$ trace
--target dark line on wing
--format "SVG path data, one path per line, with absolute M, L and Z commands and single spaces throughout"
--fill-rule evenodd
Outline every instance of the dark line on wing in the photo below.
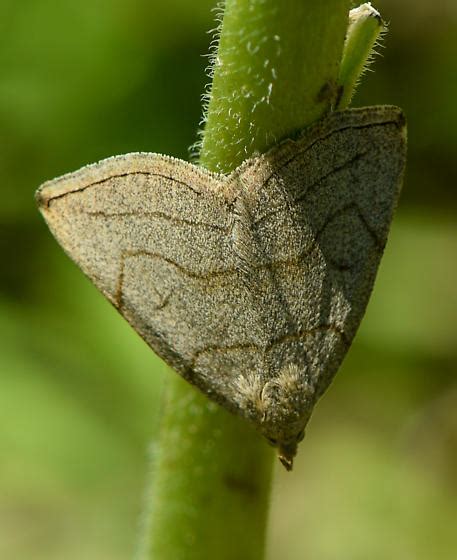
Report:
M 380 241 L 376 233 L 372 229 L 367 222 L 360 208 L 356 202 L 353 201 L 342 207 L 336 211 L 328 218 L 324 224 L 320 229 L 316 235 L 316 242 L 321 234 L 325 231 L 326 227 L 337 217 L 344 214 L 349 210 L 354 209 L 357 215 L 367 231 L 373 239 L 376 245 L 379 249 L 383 250 L 384 246 Z
M 358 126 L 350 125 L 333 130 L 324 136 L 320 136 L 310 143 L 303 147 L 303 149 L 292 156 L 278 168 L 271 172 L 270 176 L 262 183 L 262 187 L 265 187 L 272 178 L 272 177 L 297 158 L 310 149 L 316 144 L 329 138 L 337 132 L 348 130 L 359 130 L 378 127 L 379 126 L 385 126 L 393 123 L 398 128 L 402 128 L 405 122 L 403 117 L 402 121 L 394 120 L 390 120 L 382 122 L 360 125 Z M 293 142 L 297 143 L 303 139 L 299 137 Z M 240 192 L 231 203 L 234 203 L 240 194 Z M 302 134 L 306 136 L 306 129 Z M 265 155 L 269 155 L 267 151 Z
M 247 344 L 236 344 L 227 346 L 215 345 L 208 346 L 197 351 L 194 355 L 191 362 L 192 369 L 194 369 L 196 362 L 202 354 L 220 353 L 224 354 L 239 350 L 250 350 L 265 353 L 269 353 L 278 345 L 282 343 L 289 342 L 298 341 L 309 336 L 321 331 L 333 332 L 338 335 L 346 346 L 349 346 L 351 342 L 349 341 L 344 332 L 338 326 L 331 324 L 329 325 L 319 325 L 313 328 L 299 331 L 295 333 L 291 333 L 278 337 L 265 346 L 261 346 L 253 343 Z
M 132 250 L 123 252 L 124 258 L 137 257 L 142 257 L 140 256 L 148 257 L 152 259 L 158 259 L 163 261 L 179 270 L 183 275 L 200 280 L 206 280 L 215 277 L 229 275 L 238 272 L 238 269 L 234 267 L 230 269 L 220 270 L 214 270 L 209 272 L 203 273 L 194 272 L 186 268 L 177 262 L 161 254 L 142 250 Z
M 332 174 L 343 170 L 348 167 L 368 153 L 368 151 L 356 155 L 352 158 L 344 163 L 340 166 L 334 169 L 328 173 L 324 176 L 320 178 L 307 188 L 308 189 L 293 199 L 292 203 L 297 203 L 305 198 L 317 187 Z M 254 226 L 269 218 L 285 210 L 284 208 L 280 208 L 272 211 L 268 213 L 254 221 Z M 264 187 L 271 180 L 276 173 L 271 175 L 269 179 L 264 183 Z
M 109 213 L 102 211 L 86 212 L 82 211 L 80 212 L 90 216 L 99 217 L 99 216 L 107 219 L 116 218 L 132 217 L 149 218 L 155 218 L 153 217 L 161 218 L 177 225 L 183 225 L 196 226 L 221 231 L 228 233 L 230 230 L 230 226 L 225 227 L 203 222 L 193 221 L 182 218 L 178 218 L 159 211 L 151 212 L 144 211 L 138 212 L 129 211 L 116 213 Z
M 114 294 L 114 299 L 113 303 L 116 308 L 121 312 L 123 312 L 124 303 L 123 298 L 124 285 L 125 273 L 125 265 L 126 259 L 130 256 L 128 251 L 124 251 L 121 255 L 121 259 L 120 270 L 119 275 L 117 281 L 116 290 Z M 168 303 L 171 294 L 169 292 L 165 297 L 160 294 L 153 284 L 151 287 L 162 301 L 155 307 L 155 310 L 160 310 L 164 308 Z
M 335 133 L 347 130 L 359 130 L 369 128 L 374 128 L 380 126 L 384 126 L 390 124 L 394 124 L 398 126 L 398 121 L 395 120 L 385 121 L 386 122 L 368 124 L 356 126 L 350 125 L 334 130 L 330 132 L 325 136 L 320 137 L 315 140 L 310 144 L 305 147 L 299 152 L 293 155 L 290 159 L 283 163 L 279 170 L 281 169 L 290 163 L 295 159 L 314 146 L 317 142 L 325 140 L 330 137 Z M 271 178 L 277 171 L 274 171 L 266 180 L 264 184 L 270 180 Z M 299 137 L 296 141 L 297 142 L 301 141 Z
M 124 279 L 125 257 L 123 253 L 121 256 L 120 271 L 117 280 L 116 289 L 114 295 L 114 299 L 113 303 L 116 308 L 120 311 L 122 311 L 123 303 L 123 285 Z
M 348 130 L 359 130 L 392 124 L 401 129 L 405 123 L 405 119 L 403 114 L 401 120 L 389 120 L 382 122 L 360 125 L 349 125 L 333 130 L 324 136 L 317 137 L 314 141 L 307 145 L 299 152 L 293 155 L 290 159 L 285 162 L 277 169 L 271 172 L 270 176 L 262 183 L 262 188 L 266 185 L 276 173 L 282 169 L 305 152 L 312 148 L 317 143 L 327 139 L 337 132 Z M 227 206 L 232 209 L 238 198 L 242 193 L 241 189 Z M 300 142 L 306 134 L 308 129 L 302 132 L 301 138 L 299 135 L 296 140 L 292 140 L 296 143 Z M 268 156 L 269 152 L 275 149 L 274 145 L 270 150 L 261 155 Z M 285 138 L 283 141 L 291 140 L 291 138 Z M 278 150 L 281 143 L 277 144 Z
M 382 253 L 383 249 L 384 250 L 386 243 L 386 241 L 383 242 L 379 239 L 377 234 L 371 227 L 368 223 L 364 215 L 356 203 L 355 206 L 357 208 L 358 216 L 373 239 L 375 243 Z
M 320 183 L 336 172 L 342 171 L 349 167 L 354 163 L 359 160 L 369 152 L 367 150 L 356 155 L 341 165 L 335 168 L 324 176 L 311 185 L 309 186 L 307 190 L 303 192 L 294 199 L 294 202 L 298 202 L 306 198 L 312 191 L 318 187 Z
M 215 270 L 203 273 L 194 272 L 175 261 L 161 254 L 142 250 L 132 250 L 122 253 L 123 258 L 138 257 L 142 256 L 161 260 L 176 268 L 185 276 L 199 280 L 206 280 L 217 277 L 229 276 L 235 274 L 239 274 L 243 272 L 237 266 L 221 270 Z M 298 266 L 307 255 L 312 253 L 316 245 L 317 238 L 305 250 L 296 257 L 253 266 L 249 269 L 252 271 L 272 270 L 284 266 Z
M 342 215 L 349 210 L 354 208 L 367 230 L 376 242 L 376 245 L 382 249 L 382 245 L 375 234 L 368 225 L 356 203 L 351 203 L 339 209 L 329 216 L 325 222 L 316 233 L 314 239 L 307 248 L 294 258 L 272 261 L 264 264 L 251 266 L 250 271 L 275 271 L 277 268 L 291 266 L 299 266 L 307 256 L 313 252 L 318 244 L 320 237 L 328 226 L 338 215 Z M 175 261 L 159 253 L 141 250 L 128 250 L 121 253 L 124 260 L 131 257 L 140 257 L 142 256 L 161 260 L 176 268 L 185 276 L 199 280 L 207 280 L 212 278 L 228 276 L 243 273 L 237 266 L 221 270 L 217 270 L 201 273 L 192 271 Z
M 113 175 L 104 179 L 99 180 L 75 190 L 66 192 L 48 199 L 47 206 L 52 202 L 56 200 L 64 197 L 71 194 L 75 193 L 79 193 L 84 191 L 89 188 L 102 184 L 112 179 L 116 178 L 120 178 L 132 175 L 145 175 L 150 176 L 157 177 L 169 180 L 176 184 L 176 183 L 186 187 L 193 192 L 198 195 L 200 195 L 203 193 L 194 189 L 187 183 L 178 180 L 170 176 L 158 173 L 150 172 L 134 171 L 136 172 L 128 172 L 121 174 Z
M 283 336 L 273 341 L 267 349 L 270 350 L 277 344 L 289 341 L 295 341 L 299 340 L 304 337 L 315 333 L 321 331 L 325 331 L 332 332 L 340 336 L 345 344 L 349 345 L 350 343 L 346 337 L 344 331 L 335 325 L 331 324 L 327 325 L 319 325 L 311 329 L 307 329 L 303 331 L 299 331 L 296 333 L 291 333 Z

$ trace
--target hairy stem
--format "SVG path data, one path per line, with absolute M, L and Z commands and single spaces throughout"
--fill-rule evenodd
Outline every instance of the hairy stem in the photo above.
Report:
M 152 508 L 149 524 L 150 536 L 146 558 L 165 560 L 199 560 L 203 558 L 259 560 L 263 557 L 266 525 L 274 451 L 245 421 L 230 414 L 206 398 L 175 375 L 168 387 L 162 421 L 159 446 L 154 460 Z
M 341 56 L 348 23 L 349 1 L 339 0 L 241 0 L 227 1 L 222 28 L 219 48 L 214 60 L 214 77 L 207 112 L 200 162 L 204 166 L 214 171 L 229 172 L 254 153 L 264 151 L 285 137 L 317 120 L 332 107 L 338 96 L 337 86 Z
M 373 54 L 373 50 L 378 41 L 385 30 L 385 26 L 378 11 L 372 7 L 370 3 L 366 3 L 350 11 L 349 24 L 343 52 L 343 57 L 341 63 L 338 84 L 340 87 L 340 97 L 336 107 L 339 109 L 344 109 L 348 107 L 360 77 L 370 64 Z
M 336 102 L 339 67 L 348 20 L 349 0 L 227 0 L 218 51 L 214 58 L 214 76 L 207 111 L 199 163 L 212 171 L 229 172 L 255 152 L 265 150 L 284 137 L 320 118 Z M 157 560 L 200 560 L 204 558 L 256 560 L 263 559 L 273 455 L 273 451 L 248 424 L 212 403 L 175 375 L 170 380 L 162 417 L 162 428 L 154 459 L 150 512 L 145 522 L 145 536 L 141 558 Z

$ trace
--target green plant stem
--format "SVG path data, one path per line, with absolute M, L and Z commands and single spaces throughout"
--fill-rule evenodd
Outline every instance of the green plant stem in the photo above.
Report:
M 263 555 L 270 486 L 274 454 L 272 449 L 245 421 L 230 414 L 191 387 L 183 380 L 175 375 L 170 381 L 165 399 L 159 445 L 153 461 L 153 508 L 148 522 L 151 533 L 147 558 L 165 560 L 200 560 L 204 558 L 258 560 Z
M 255 152 L 264 150 L 282 138 L 318 119 L 330 108 L 335 99 L 338 74 L 348 17 L 349 0 L 228 0 L 226 5 L 200 157 L 201 164 L 213 171 L 229 172 Z M 248 424 L 212 403 L 175 375 L 170 380 L 163 410 L 160 436 L 153 462 L 151 508 L 145 523 L 145 537 L 142 558 L 158 560 L 177 560 L 228 559 L 259 560 L 263 557 L 273 457 L 273 451 Z
M 348 107 L 360 77 L 368 67 L 372 59 L 373 49 L 385 30 L 385 26 L 379 13 L 368 2 L 350 11 L 349 23 L 340 68 L 339 80 L 338 83 L 341 88 L 341 92 L 337 107 L 339 109 L 344 109 Z
M 208 109 L 200 159 L 202 165 L 214 171 L 229 172 L 254 153 L 264 151 L 279 141 L 319 119 L 335 102 L 338 96 L 337 84 L 344 41 L 347 28 L 350 2 L 345 0 L 233 0 L 227 2 L 218 52 L 215 58 L 214 76 Z

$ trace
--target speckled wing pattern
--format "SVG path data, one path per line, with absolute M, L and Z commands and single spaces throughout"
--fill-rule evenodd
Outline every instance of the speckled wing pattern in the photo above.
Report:
M 399 108 L 379 106 L 334 113 L 291 140 L 286 140 L 263 155 L 248 160 L 228 176 L 213 174 L 186 162 L 154 154 L 131 154 L 112 158 L 42 185 L 37 196 L 42 213 L 59 243 L 147 343 L 167 362 L 216 402 L 254 422 L 265 435 L 286 448 L 298 440 L 315 402 L 329 384 L 344 357 L 364 313 L 385 243 L 399 192 L 405 159 L 405 122 Z

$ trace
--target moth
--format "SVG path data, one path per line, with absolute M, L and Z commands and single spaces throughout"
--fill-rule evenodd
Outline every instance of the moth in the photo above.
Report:
M 226 409 L 249 420 L 278 450 L 279 459 L 289 470 L 314 405 L 330 383 L 349 348 L 364 313 L 371 292 L 401 186 L 406 154 L 406 126 L 401 110 L 392 106 L 376 106 L 332 113 L 318 123 L 244 163 L 228 175 L 215 174 L 184 161 L 153 153 L 134 153 L 110 158 L 43 184 L 36 193 L 38 205 L 54 236 L 74 261 L 154 351 L 188 381 Z

